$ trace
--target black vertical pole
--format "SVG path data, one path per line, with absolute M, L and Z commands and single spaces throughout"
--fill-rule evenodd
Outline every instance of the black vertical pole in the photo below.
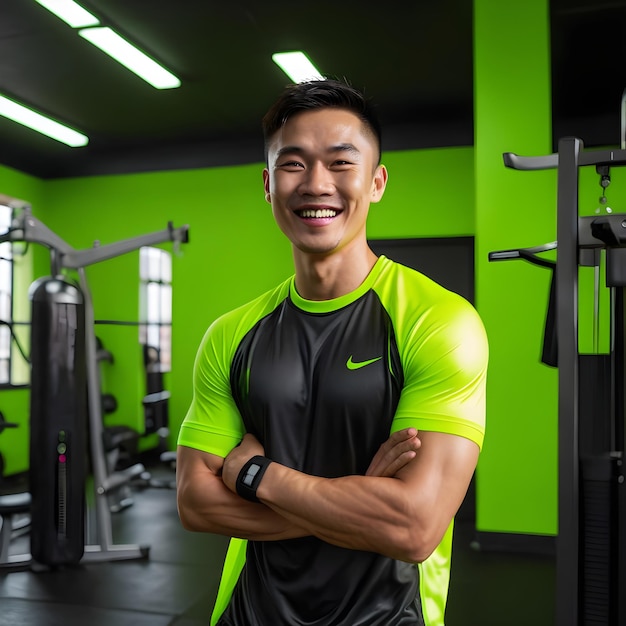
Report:
M 626 624 L 626 595 L 621 591 L 626 584 L 626 485 L 624 479 L 624 466 L 626 450 L 626 403 L 624 399 L 626 380 L 624 359 L 626 355 L 626 333 L 624 328 L 626 321 L 624 307 L 625 289 L 621 289 L 621 317 L 619 321 L 621 332 L 620 349 L 621 347 L 620 377 L 616 379 L 620 385 L 621 401 L 620 411 L 616 411 L 616 450 L 619 456 L 616 487 L 617 493 L 617 509 L 618 527 L 616 531 L 617 535 L 617 564 L 615 574 L 616 578 L 614 589 L 618 590 L 617 595 L 617 624 Z M 621 106 L 621 127 L 620 148 L 626 151 L 626 89 L 622 91 Z
M 615 480 L 617 521 L 614 528 L 617 543 L 616 550 L 615 568 L 612 573 L 614 578 L 611 588 L 613 593 L 616 624 L 621 625 L 626 623 L 626 598 L 623 590 L 626 583 L 626 486 L 624 482 L 624 454 L 626 450 L 626 366 L 624 360 L 626 356 L 626 290 L 623 286 L 614 289 L 615 293 L 614 319 L 613 324 L 614 328 L 612 352 L 614 375 L 613 379 L 615 388 L 614 393 L 615 402 L 614 423 L 614 448 L 617 467 Z
M 557 336 L 559 369 L 558 374 L 559 389 L 558 400 L 558 486 L 559 490 L 558 513 L 558 531 L 556 551 L 556 626 L 579 626 L 579 473 L 578 434 L 578 348 L 577 325 L 578 289 L 578 159 L 583 146 L 581 140 L 574 138 L 564 138 L 559 141 L 558 151 L 557 222 L 558 253 L 556 266 Z

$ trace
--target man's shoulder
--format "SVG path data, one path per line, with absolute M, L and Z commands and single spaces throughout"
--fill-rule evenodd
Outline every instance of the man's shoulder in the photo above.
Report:
M 385 297 L 396 300 L 397 304 L 409 306 L 411 309 L 438 306 L 458 307 L 464 309 L 473 307 L 464 297 L 442 285 L 427 275 L 418 270 L 390 259 L 384 258 L 378 278 L 375 284 L 375 290 Z
M 375 290 L 394 321 L 394 326 L 399 334 L 406 337 L 413 336 L 414 328 L 419 328 L 426 334 L 443 329 L 453 333 L 455 328 L 458 334 L 473 333 L 484 334 L 484 328 L 480 316 L 472 303 L 457 293 L 443 286 L 419 271 L 391 260 L 385 259 L 386 262 L 376 283 Z

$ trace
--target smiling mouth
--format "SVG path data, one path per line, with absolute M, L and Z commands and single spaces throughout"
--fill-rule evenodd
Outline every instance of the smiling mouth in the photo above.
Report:
M 326 218 L 330 218 L 334 217 L 338 214 L 338 210 L 328 209 L 306 209 L 297 211 L 298 216 L 302 218 L 315 218 L 319 219 Z

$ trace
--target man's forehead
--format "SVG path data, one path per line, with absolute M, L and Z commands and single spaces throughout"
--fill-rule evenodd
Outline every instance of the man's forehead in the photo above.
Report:
M 327 107 L 323 108 L 300 111 L 293 114 L 284 122 L 281 128 L 284 130 L 292 128 L 297 128 L 309 126 L 319 126 L 328 127 L 341 126 L 357 128 L 363 125 L 362 120 L 353 112 L 347 109 L 335 107 Z
M 292 152 L 304 151 L 311 146 L 321 147 L 326 151 L 332 151 L 347 150 L 359 152 L 364 149 L 363 139 L 373 147 L 373 136 L 367 127 L 357 115 L 348 110 L 336 108 L 326 108 L 300 112 L 292 116 L 274 133 L 269 142 L 269 151 L 283 153 L 287 151 Z

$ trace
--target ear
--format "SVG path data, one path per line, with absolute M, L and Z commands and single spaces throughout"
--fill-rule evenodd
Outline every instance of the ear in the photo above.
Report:
M 376 169 L 374 174 L 372 191 L 371 198 L 371 202 L 378 202 L 382 197 L 384 193 L 386 186 L 388 178 L 388 173 L 385 166 L 381 164 Z
M 263 171 L 263 182 L 264 186 L 265 198 L 266 202 L 271 203 L 270 182 L 270 176 L 269 171 L 266 167 Z

